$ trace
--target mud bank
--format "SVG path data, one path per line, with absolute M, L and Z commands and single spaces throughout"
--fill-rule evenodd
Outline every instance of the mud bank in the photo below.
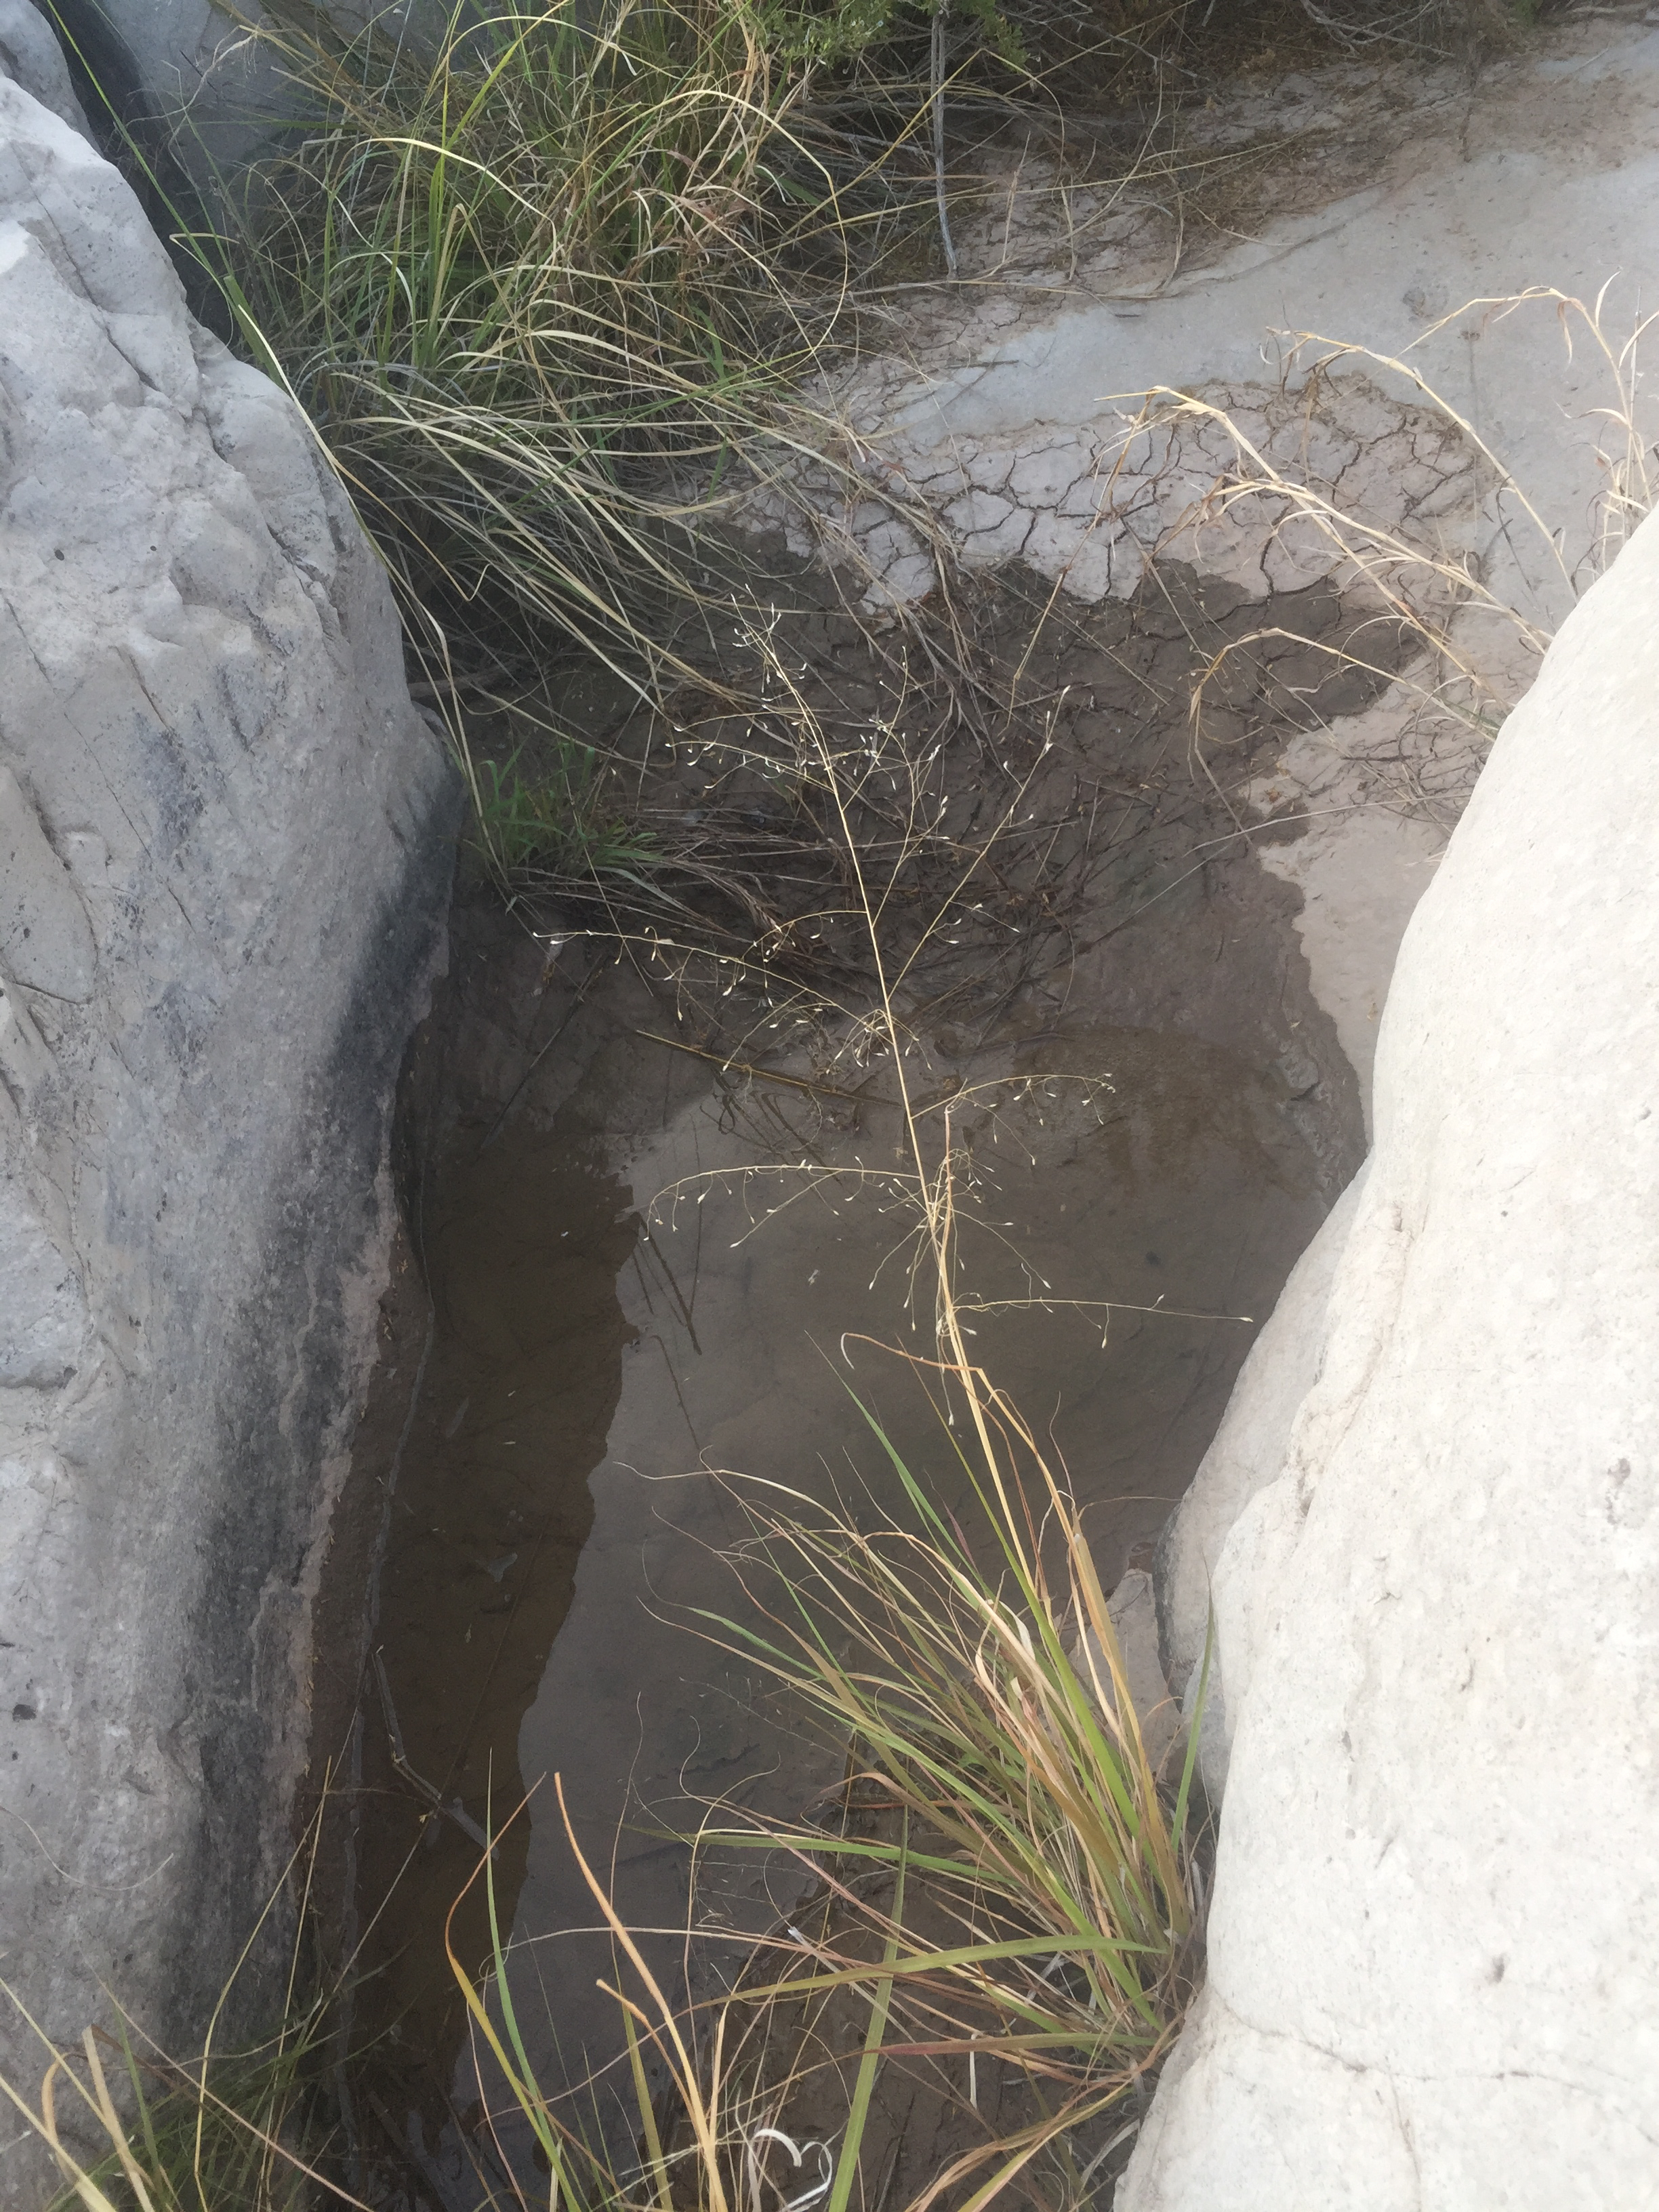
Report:
M 969 571 L 1018 559 L 1048 580 L 1060 602 L 1093 604 L 1139 591 L 1147 568 L 1176 557 L 1264 609 L 1272 596 L 1370 577 L 1399 599 L 1431 601 L 1453 570 L 1476 586 L 1430 614 L 1440 654 L 1427 683 L 1394 687 L 1359 712 L 1316 708 L 1264 774 L 1238 788 L 1238 824 L 1304 898 L 1298 931 L 1350 1062 L 1367 1079 L 1395 951 L 1504 714 L 1531 684 L 1543 643 L 1644 511 L 1656 418 L 1642 389 L 1640 322 L 1659 289 L 1646 212 L 1659 176 L 1659 33 L 1635 10 L 1552 18 L 1516 52 L 1474 74 L 1368 59 L 1284 75 L 1182 116 L 1176 138 L 1196 163 L 1212 156 L 1224 185 L 1173 192 L 1162 167 L 1138 178 L 1082 132 L 1069 169 L 1039 136 L 987 157 L 979 217 L 958 225 L 963 283 L 923 296 L 872 356 L 823 390 L 868 466 L 869 499 L 820 499 L 817 524 L 793 523 L 796 542 L 858 548 L 869 567 L 871 603 L 926 604 L 939 589 L 939 546 Z M 1462 691 L 1450 716 L 1436 686 L 1452 670 Z

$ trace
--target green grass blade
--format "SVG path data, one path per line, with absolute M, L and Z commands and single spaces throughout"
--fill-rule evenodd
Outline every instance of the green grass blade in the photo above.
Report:
M 846 2212 L 858 2166 L 858 2159 L 881 2058 L 894 1982 L 892 1969 L 898 1953 L 902 1920 L 907 1855 L 902 1844 L 892 1916 L 894 1929 L 884 1950 L 884 1972 L 878 1978 L 859 2069 L 832 2188 L 824 2212 Z

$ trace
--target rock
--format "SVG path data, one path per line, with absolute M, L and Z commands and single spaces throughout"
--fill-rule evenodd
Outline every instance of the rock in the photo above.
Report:
M 1182 1734 L 1181 1708 L 1172 1698 L 1160 1661 L 1158 1632 L 1152 1575 L 1141 1568 L 1131 1568 L 1118 1580 L 1106 1607 L 1121 1659 L 1124 1678 L 1150 1765 L 1155 1772 L 1168 1772 L 1170 1754 Z M 1116 1711 L 1115 1688 L 1102 1644 L 1092 1627 L 1087 1627 L 1070 1654 L 1095 1703 L 1109 1712 Z
M 268 50 L 250 40 L 230 11 L 213 0 L 47 0 L 81 81 L 85 111 L 106 151 L 116 150 L 110 112 L 141 141 L 152 164 L 167 167 L 168 190 L 193 189 L 210 213 L 223 186 L 271 144 L 275 121 L 296 108 L 295 95 Z M 417 41 L 428 52 L 446 35 L 454 10 L 449 0 L 325 0 L 317 14 L 350 33 L 374 17 L 390 42 Z M 32 13 L 27 0 L 0 0 L 0 40 L 12 15 Z M 240 12 L 256 23 L 274 15 L 251 0 Z M 47 99 L 35 82 L 19 76 L 38 97 Z
M 1403 2212 L 1635 2206 L 1652 2200 L 1659 2117 L 1659 1461 L 1653 1401 L 1659 1285 L 1659 520 L 1650 519 L 1565 623 L 1532 691 L 1506 723 L 1471 805 L 1407 931 L 1378 1041 L 1376 1148 L 1363 1183 L 1299 1273 L 1242 1376 L 1226 1425 L 1163 1553 L 1168 1635 L 1190 1661 L 1202 1563 L 1211 1562 L 1231 1750 L 1211 1920 L 1208 1987 L 1164 2081 L 1117 2201 L 1125 2212 Z
M 1154 1577 L 1164 1672 L 1174 1692 L 1193 1710 L 1215 1599 L 1214 1578 L 1221 1551 L 1250 1501 L 1281 1474 L 1289 1425 L 1317 1374 L 1332 1279 L 1344 1249 L 1367 1171 L 1362 1168 L 1297 1263 L 1244 1364 L 1216 1437 L 1159 1542 Z M 1203 1778 L 1212 1801 L 1218 1803 L 1225 1784 L 1229 1697 L 1219 1652 L 1212 1647 L 1200 1744 Z M 1237 1667 L 1243 1667 L 1242 1653 L 1230 1638 Z
M 10 78 L 73 127 L 89 137 L 87 120 L 74 92 L 64 54 L 50 26 L 30 0 L 0 0 L 0 74 Z
M 0 965 L 15 983 L 58 999 L 82 1005 L 92 995 L 96 955 L 91 926 L 69 866 L 60 860 L 10 769 L 0 764 Z
M 119 153 L 120 126 L 133 134 L 172 197 L 199 194 L 202 208 L 188 210 L 192 219 L 216 205 L 219 187 L 270 143 L 272 120 L 294 105 L 267 53 L 252 46 L 229 14 L 210 0 L 45 0 L 46 10 L 55 21 L 93 133 L 106 152 Z M 263 12 L 256 4 L 246 11 L 257 21 Z
M 0 386 L 5 403 L 0 591 L 0 1928 L 4 1978 L 52 2033 L 76 2039 L 114 1990 L 164 2043 L 188 2046 L 287 1860 L 294 1788 L 307 1760 L 310 1596 L 368 1364 L 394 1212 L 386 1138 L 396 1070 L 438 953 L 457 806 L 454 776 L 404 684 L 399 631 L 384 573 L 296 410 L 189 319 L 172 265 L 124 180 L 62 117 L 15 82 L 0 78 Z M 14 2015 L 0 2032 L 0 2069 L 33 2084 L 40 2052 Z M 7 2162 L 0 2194 L 19 2203 L 31 2185 Z M 0 15 L 0 43 L 15 58 L 15 11 Z

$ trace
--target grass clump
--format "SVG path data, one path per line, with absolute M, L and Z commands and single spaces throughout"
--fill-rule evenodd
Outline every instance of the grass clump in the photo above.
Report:
M 560 1777 L 552 1780 L 569 1844 L 613 1940 L 614 1981 L 640 2164 L 627 2171 L 606 2147 L 598 2082 L 573 2093 L 543 2081 L 514 1993 L 524 1978 L 500 1932 L 488 1863 L 492 1948 L 482 1972 L 449 1953 L 473 2025 L 481 2179 L 522 2175 L 526 2141 L 559 2201 L 583 2208 L 720 2212 L 802 2197 L 833 2212 L 854 2202 L 981 2206 L 1013 2187 L 1036 2203 L 1081 2205 L 1102 2163 L 1125 2150 L 1197 1982 L 1203 1911 L 1193 1813 L 1194 1740 L 1164 1772 L 1152 1760 L 1075 1504 L 1012 1408 L 975 1369 L 936 1368 L 965 1423 L 982 1513 L 970 1531 L 945 1520 L 895 1455 L 910 1523 L 867 1529 L 779 1487 L 738 1483 L 755 1533 L 736 1564 L 763 1621 L 759 1629 L 705 1614 L 704 1632 L 769 1674 L 846 1749 L 842 1784 L 793 1819 L 715 1812 L 696 1842 L 702 1853 L 758 1852 L 797 1862 L 806 1889 L 718 1996 L 683 2008 L 580 1850 Z M 688 1948 L 730 1954 L 731 1936 L 692 1929 Z
M 322 2153 L 328 2130 L 319 2120 L 324 2068 L 320 2009 L 290 2018 L 268 2045 L 181 2064 L 144 2045 L 127 2018 L 118 2015 L 117 2033 L 88 2030 L 79 2051 L 55 2053 L 42 2083 L 37 2111 L 6 2084 L 6 2093 L 54 2156 L 64 2181 L 58 2212 L 300 2212 L 317 2202 L 321 2188 L 338 2196 L 313 2163 Z
M 485 758 L 478 766 L 479 817 L 505 870 L 514 878 L 544 869 L 557 881 L 623 878 L 645 885 L 661 864 L 661 854 L 653 833 L 615 811 L 597 748 L 571 738 L 556 738 L 536 776 L 522 774 L 517 751 L 504 763 Z
M 817 526 L 801 486 L 842 486 L 854 500 L 888 495 L 804 390 L 850 330 L 855 286 L 906 234 L 908 207 L 931 208 L 932 168 L 909 149 L 928 95 L 823 97 L 823 87 L 888 29 L 885 9 L 765 0 L 503 0 L 491 9 L 457 10 L 434 43 L 335 27 L 325 10 L 288 3 L 243 27 L 272 63 L 298 115 L 234 196 L 239 218 L 190 242 L 228 305 L 241 348 L 284 384 L 307 413 L 389 568 L 423 694 L 441 711 L 473 793 L 477 835 L 490 872 L 510 895 L 570 898 L 619 935 L 641 923 L 727 951 L 731 932 L 698 918 L 696 898 L 735 912 L 738 953 L 777 922 L 749 854 L 707 832 L 689 841 L 671 893 L 656 830 L 638 826 L 654 762 L 591 744 L 592 693 L 638 704 L 645 757 L 669 736 L 676 689 L 718 693 L 734 719 L 720 758 L 744 787 L 791 781 L 787 732 L 751 739 L 754 702 L 708 641 L 769 621 L 779 584 L 734 516 L 769 494 Z
M 377 27 L 345 36 L 319 10 L 249 27 L 291 85 L 304 120 L 250 179 L 240 234 L 198 240 L 250 350 L 289 386 L 313 421 L 391 567 L 417 650 L 498 671 L 562 647 L 600 654 L 638 679 L 659 656 L 664 601 L 683 590 L 696 533 L 744 482 L 806 436 L 784 398 L 811 363 L 848 270 L 842 180 L 806 125 L 802 73 L 777 61 L 763 15 L 732 0 L 608 0 L 593 9 L 507 1 L 481 21 L 457 14 L 431 52 Z
M 829 2032 L 839 1995 L 868 1983 L 868 1960 L 880 1955 L 893 1980 L 881 2057 L 921 2074 L 957 2112 L 957 2154 L 933 2187 L 995 2194 L 1045 2153 L 1117 2114 L 1165 2056 L 1195 1982 L 1201 1919 L 1190 1829 L 1191 1752 L 1168 1774 L 1154 1766 L 1127 1689 L 1122 1656 L 1070 1492 L 1052 1475 L 1020 1418 L 981 1373 L 957 1369 L 949 1382 L 984 1455 L 983 1518 L 970 1531 L 946 1522 L 895 1455 L 911 1522 L 866 1529 L 851 1517 L 823 1519 L 805 1499 L 742 1489 L 757 1530 L 743 1565 L 767 1626 L 732 1633 L 733 1648 L 776 1677 L 798 1706 L 848 1747 L 844 1781 L 816 1825 L 769 1822 L 710 1832 L 708 1842 L 791 1852 L 818 1877 L 791 1931 L 815 1960 L 750 1991 L 791 2014 L 793 2076 L 781 2102 L 796 2134 L 805 2104 L 821 2129 L 839 2118 L 806 2072 L 832 2067 Z M 975 2124 L 992 2069 L 1000 2071 L 999 2125 Z

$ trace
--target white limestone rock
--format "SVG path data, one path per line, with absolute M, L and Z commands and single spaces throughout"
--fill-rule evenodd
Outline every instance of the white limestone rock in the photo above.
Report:
M 384 574 L 295 410 L 189 319 L 174 270 L 124 180 L 58 113 L 0 76 L 0 1972 L 52 2032 L 76 2039 L 112 1987 L 163 2040 L 187 2045 L 285 1860 L 292 1790 L 307 1756 L 309 1594 L 368 1364 L 392 1218 L 386 1131 L 398 1060 L 438 952 L 456 806 L 453 776 L 404 684 L 399 632 Z M 0 2021 L 0 2069 L 32 2080 L 37 2051 L 15 2017 Z M 0 2200 L 29 2196 L 5 2154 Z
M 1208 1988 L 1159 2091 L 1118 2202 L 1123 2212 L 1547 2212 L 1659 2202 L 1659 520 L 1650 520 L 1565 623 L 1531 693 L 1512 716 L 1405 938 L 1378 1042 L 1375 1150 L 1346 1231 L 1335 1221 L 1241 1377 L 1233 1408 L 1164 1553 L 1167 1632 L 1190 1658 L 1201 1562 L 1212 1564 L 1231 1754 L 1211 1925 Z
M 1203 1778 L 1212 1799 L 1218 1803 L 1225 1785 L 1231 1698 L 1218 1647 L 1224 1641 L 1240 1673 L 1232 1703 L 1243 1693 L 1243 1652 L 1234 1637 L 1210 1640 L 1217 1568 L 1224 1547 L 1251 1500 L 1280 1474 L 1290 1424 L 1317 1374 L 1333 1276 L 1345 1247 L 1366 1172 L 1363 1167 L 1297 1264 L 1245 1362 L 1220 1429 L 1158 1545 L 1156 1578 L 1161 1656 L 1167 1681 L 1192 1712 L 1202 1686 L 1204 1708 L 1200 1749 Z M 1200 1683 L 1206 1644 L 1212 1651 L 1208 1674 Z

